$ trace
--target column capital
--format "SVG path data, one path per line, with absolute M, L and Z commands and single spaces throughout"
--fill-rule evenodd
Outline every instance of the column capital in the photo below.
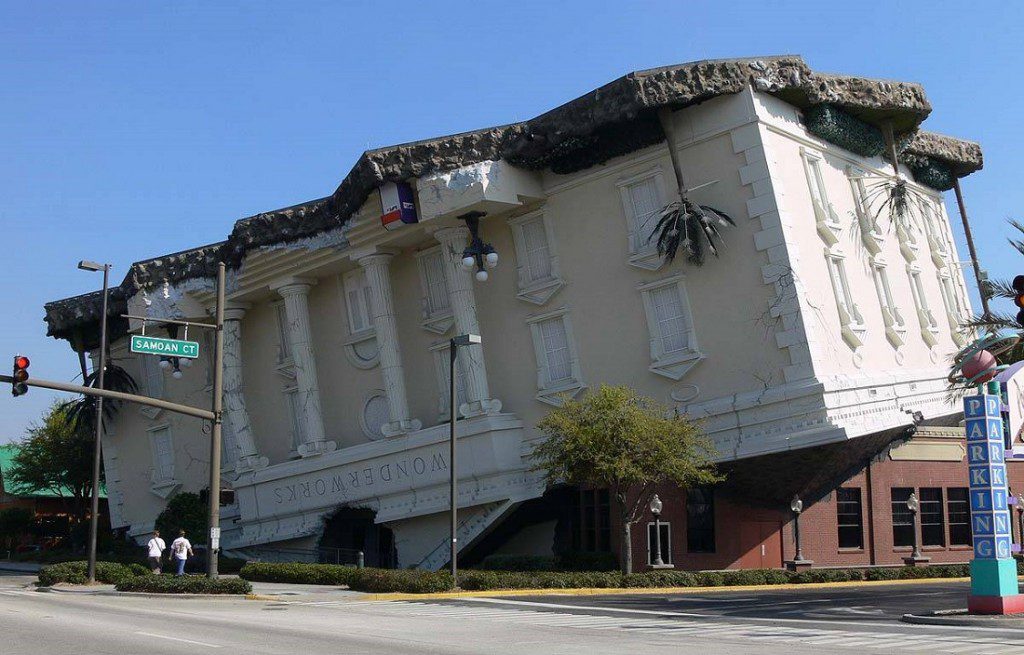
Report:
M 388 266 L 395 255 L 389 252 L 378 252 L 371 254 L 365 255 L 357 259 L 357 262 L 361 267 L 366 268 L 376 265 Z
M 447 245 L 460 243 L 462 244 L 459 248 L 460 252 L 465 247 L 466 241 L 470 235 L 469 228 L 463 225 L 448 227 L 438 229 L 433 232 L 433 236 L 441 243 Z
M 244 317 L 251 304 L 230 301 L 225 304 L 224 311 L 224 321 L 241 321 Z M 210 312 L 215 314 L 215 308 Z
M 307 295 L 311 287 L 317 283 L 317 279 L 294 276 L 290 276 L 273 282 L 269 285 L 271 290 L 276 292 L 283 297 L 293 295 Z

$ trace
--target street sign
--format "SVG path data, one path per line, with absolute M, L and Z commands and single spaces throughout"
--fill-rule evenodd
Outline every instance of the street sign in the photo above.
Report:
M 132 335 L 130 350 L 134 353 L 194 359 L 199 356 L 199 342 L 154 337 L 142 335 Z

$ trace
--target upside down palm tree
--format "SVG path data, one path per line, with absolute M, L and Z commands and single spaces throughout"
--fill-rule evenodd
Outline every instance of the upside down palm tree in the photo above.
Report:
M 709 251 L 717 258 L 721 244 L 721 235 L 718 226 L 735 225 L 735 221 L 727 214 L 713 207 L 698 204 L 689 198 L 676 148 L 676 143 L 670 108 L 659 109 L 658 117 L 667 140 L 676 187 L 676 198 L 662 209 L 651 239 L 657 238 L 657 251 L 667 262 L 672 263 L 681 246 L 689 263 L 699 266 L 705 262 L 705 252 Z
M 1019 323 L 1015 314 L 993 311 L 974 316 L 964 327 L 979 329 L 991 334 L 1006 331 L 1020 332 L 1023 326 Z M 1018 276 L 1013 281 L 1003 280 L 987 280 L 980 292 L 990 298 L 1002 298 L 1013 299 L 1020 295 L 1014 286 L 1021 286 L 1024 276 Z M 1024 358 L 1024 339 L 1015 346 L 998 357 L 1001 364 L 1007 364 L 1019 361 Z M 1024 256 L 1024 238 L 1008 238 L 1009 243 L 1020 255 Z M 1009 220 L 1010 225 L 1024 237 L 1024 223 L 1017 220 Z

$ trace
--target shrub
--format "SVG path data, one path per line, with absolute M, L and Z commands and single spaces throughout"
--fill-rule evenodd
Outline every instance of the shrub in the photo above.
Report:
M 656 570 L 646 572 L 623 575 L 622 586 L 630 588 L 655 587 L 692 587 L 697 585 L 695 574 L 689 572 L 672 570 Z
M 876 569 L 869 569 L 864 571 L 864 579 L 870 581 L 882 581 L 899 579 L 900 575 L 900 570 L 895 568 L 880 568 Z
M 240 577 L 249 581 L 331 585 L 343 586 L 348 585 L 357 569 L 353 567 L 328 564 L 298 563 L 273 563 L 252 562 L 244 564 L 239 573 Z
M 245 580 L 234 578 L 225 578 L 211 579 L 204 576 L 189 576 L 177 577 L 170 575 L 152 575 L 127 578 L 118 583 L 116 587 L 117 591 L 180 594 L 247 594 L 252 592 L 251 584 Z
M 834 582 L 857 581 L 863 580 L 863 571 L 856 569 L 811 569 L 796 573 L 791 575 L 790 581 L 794 583 L 815 583 Z
M 84 561 L 74 561 L 55 564 L 44 567 L 39 571 L 38 578 L 41 586 L 51 586 L 58 583 L 79 584 L 85 584 L 87 580 L 88 563 Z M 149 570 L 138 564 L 130 564 L 126 565 L 114 562 L 96 562 L 96 581 L 108 584 L 117 584 L 125 580 L 149 575 Z
M 447 591 L 452 588 L 452 580 L 450 574 L 442 571 L 400 570 L 364 568 L 365 569 L 353 569 L 354 573 L 349 582 L 349 588 L 358 591 L 377 593 L 403 592 L 408 593 L 427 593 Z
M 477 567 L 482 570 L 505 571 L 551 571 L 556 569 L 556 561 L 554 557 L 546 556 L 514 555 L 492 555 L 483 559 Z
M 620 568 L 618 560 L 615 554 L 610 552 L 591 552 L 570 551 L 559 554 L 555 559 L 555 569 L 561 571 L 618 571 Z

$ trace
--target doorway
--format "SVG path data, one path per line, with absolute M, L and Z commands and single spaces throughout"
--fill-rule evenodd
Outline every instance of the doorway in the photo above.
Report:
M 739 566 L 746 569 L 781 568 L 783 564 L 782 555 L 781 523 L 769 521 L 756 521 L 740 524 L 740 534 L 741 556 L 739 560 Z

